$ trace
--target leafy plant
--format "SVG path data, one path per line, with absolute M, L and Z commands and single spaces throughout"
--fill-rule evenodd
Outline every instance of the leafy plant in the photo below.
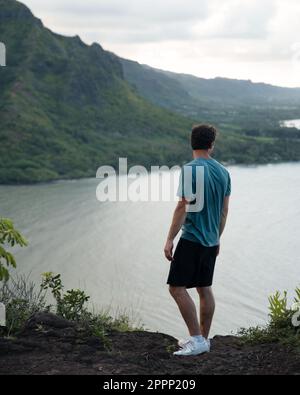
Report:
M 110 315 L 108 311 L 96 312 L 92 312 L 87 309 L 85 305 L 91 299 L 81 290 L 75 289 L 67 290 L 64 294 L 61 276 L 62 275 L 49 272 L 43 274 L 43 280 L 41 286 L 42 290 L 46 290 L 50 289 L 53 296 L 56 301 L 56 314 L 70 320 L 75 321 L 87 332 L 102 339 L 103 342 L 107 348 L 110 348 L 110 342 L 107 336 L 108 332 L 114 331 L 123 332 L 137 330 L 143 330 L 143 327 L 135 328 L 131 323 L 128 314 L 123 313 L 119 314 L 114 318 Z
M 67 319 L 76 321 L 80 319 L 81 316 L 86 310 L 84 306 L 87 301 L 91 298 L 86 295 L 84 291 L 77 289 L 66 290 L 66 293 L 63 293 L 63 287 L 60 274 L 56 275 L 50 272 L 43 274 L 43 279 L 41 287 L 44 290 L 50 289 L 56 301 L 57 305 L 57 309 L 56 313 L 61 316 Z
M 279 342 L 283 344 L 295 347 L 300 350 L 300 328 L 293 325 L 292 321 L 295 311 L 293 308 L 288 306 L 288 300 L 286 291 L 282 294 L 278 291 L 269 297 L 269 307 L 270 315 L 269 313 L 270 321 L 265 327 L 252 327 L 248 329 L 242 328 L 238 333 L 243 341 L 254 344 L 261 343 Z M 300 288 L 296 288 L 295 293 L 296 291 L 295 303 L 300 303 Z
M 26 321 L 35 313 L 55 310 L 55 313 L 65 318 L 76 322 L 85 332 L 98 337 L 102 340 L 106 348 L 110 348 L 111 345 L 109 340 L 108 333 L 112 331 L 124 332 L 126 331 L 143 330 L 142 325 L 138 328 L 134 327 L 130 321 L 129 315 L 124 312 L 117 314 L 114 319 L 107 309 L 100 312 L 89 311 L 86 306 L 89 298 L 83 291 L 76 289 L 72 289 L 64 292 L 60 274 L 44 273 L 42 283 L 38 291 L 35 285 L 28 277 L 22 276 L 15 278 L 11 278 L 7 281 L 0 284 L 0 301 L 6 305 L 6 328 L 0 328 L 0 334 L 8 336 L 18 333 L 23 327 Z M 55 306 L 47 304 L 46 293 L 49 288 L 56 302 Z
M 284 294 L 282 298 L 281 295 L 279 291 L 275 291 L 277 292 L 275 294 L 270 296 L 269 299 L 269 309 L 271 313 L 270 315 L 272 320 L 275 320 L 284 316 L 287 310 L 287 291 L 284 291 Z
M 18 245 L 22 247 L 27 246 L 27 241 L 23 237 L 14 227 L 13 222 L 9 219 L 0 218 L 0 281 L 5 280 L 6 282 L 9 278 L 9 273 L 8 268 L 12 267 L 16 268 L 16 262 L 14 257 L 11 252 L 7 251 L 5 248 L 5 246 L 15 247 L 13 246 Z
M 300 303 L 300 287 L 297 287 L 295 291 L 296 293 L 295 300 L 294 298 L 295 303 Z
M 269 307 L 270 313 L 269 315 L 271 320 L 270 324 L 274 326 L 279 326 L 283 324 L 284 327 L 286 321 L 290 316 L 290 312 L 291 312 L 287 305 L 288 304 L 287 297 L 287 291 L 284 291 L 283 295 L 282 297 L 281 293 L 277 290 L 275 294 L 270 296 L 269 299 Z

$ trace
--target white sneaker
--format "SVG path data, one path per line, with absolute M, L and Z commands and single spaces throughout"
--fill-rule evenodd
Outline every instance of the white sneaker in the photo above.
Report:
M 205 353 L 210 352 L 210 341 L 203 338 L 200 340 L 196 340 L 192 338 L 188 339 L 190 340 L 179 340 L 178 344 L 182 349 L 173 353 L 173 355 L 180 356 L 192 356 L 199 355 Z
M 190 338 L 188 339 L 179 339 L 178 341 L 178 345 L 180 348 L 184 348 L 187 343 L 192 339 Z
M 190 342 L 192 340 L 190 339 L 195 340 L 191 338 L 187 338 L 189 339 L 179 339 L 178 341 L 178 345 L 180 348 L 184 348 L 186 344 Z M 208 344 L 209 346 L 209 352 L 210 350 L 210 345 L 211 347 L 210 340 L 208 339 L 206 339 L 203 336 L 204 341 L 205 339 Z

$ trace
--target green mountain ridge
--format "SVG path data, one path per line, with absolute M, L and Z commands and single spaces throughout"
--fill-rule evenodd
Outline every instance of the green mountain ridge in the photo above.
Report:
M 260 83 L 254 83 L 248 80 L 237 80 L 219 77 L 212 79 L 206 79 L 190 75 L 171 72 L 155 68 L 125 59 L 120 58 L 123 66 L 125 78 L 134 86 L 141 95 L 154 103 L 187 116 L 196 116 L 204 117 L 211 122 L 219 121 L 225 123 L 232 121 L 232 113 L 241 116 L 234 121 L 240 125 L 243 115 L 243 110 L 251 111 L 253 115 L 259 110 L 265 112 L 266 119 L 270 116 L 269 111 L 273 109 L 280 110 L 279 114 L 273 114 L 273 126 L 278 126 L 278 121 L 287 118 L 300 116 L 300 88 L 286 88 Z
M 78 37 L 69 38 L 58 35 L 43 27 L 42 23 L 31 14 L 27 7 L 13 0 L 0 0 L 0 38 L 6 44 L 8 57 L 8 66 L 0 69 L 0 136 L 1 140 L 0 153 L 0 183 L 41 181 L 61 178 L 95 176 L 98 166 L 105 164 L 115 164 L 120 155 L 128 157 L 130 163 L 140 163 L 148 165 L 153 162 L 161 163 L 168 162 L 174 156 L 184 158 L 188 151 L 179 149 L 180 145 L 186 145 L 186 131 L 191 125 L 191 121 L 153 105 L 138 95 L 130 85 L 124 80 L 122 66 L 115 56 L 105 51 L 98 44 L 86 45 Z
M 232 117 L 223 117 L 229 110 L 239 114 L 240 108 L 236 109 L 234 103 L 222 102 L 223 111 L 214 100 L 214 96 L 195 98 L 195 93 L 178 77 L 136 64 L 134 74 L 131 69 L 132 63 L 125 65 L 126 61 L 103 49 L 99 44 L 87 45 L 78 37 L 64 37 L 45 28 L 40 20 L 36 18 L 26 6 L 14 0 L 0 0 L 0 40 L 7 45 L 7 67 L 0 67 L 0 183 L 27 183 L 69 178 L 94 177 L 100 165 L 116 165 L 119 157 L 128 157 L 129 165 L 140 164 L 147 166 L 163 164 L 168 165 L 180 164 L 189 159 L 190 153 L 188 141 L 190 128 L 195 122 L 206 121 L 217 123 L 222 131 L 215 155 L 217 159 L 239 163 L 265 163 L 271 161 L 300 160 L 300 137 L 294 129 L 287 130 L 269 129 L 258 130 L 254 123 L 250 128 L 243 129 L 242 123 L 233 122 Z M 297 99 L 292 110 L 288 100 L 276 115 L 272 122 L 282 115 L 294 115 L 299 110 Z M 282 143 L 282 132 L 286 137 Z M 287 140 L 294 143 L 287 145 Z

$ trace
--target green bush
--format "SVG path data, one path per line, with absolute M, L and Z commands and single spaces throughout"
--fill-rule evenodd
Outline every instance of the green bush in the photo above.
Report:
M 2 334 L 9 336 L 17 333 L 22 329 L 25 322 L 35 313 L 42 311 L 46 311 L 48 308 L 46 304 L 45 292 L 41 289 L 37 290 L 35 285 L 28 277 L 22 276 L 18 276 L 15 278 L 11 277 L 9 281 L 0 283 L 0 300 L 6 307 L 6 328 L 2 328 Z
M 37 289 L 34 283 L 30 281 L 28 277 L 22 276 L 18 276 L 0 284 L 0 301 L 6 305 L 7 324 L 6 328 L 0 329 L 1 335 L 10 336 L 16 334 L 22 329 L 26 321 L 34 314 L 40 312 L 53 312 L 66 319 L 77 322 L 80 327 L 90 334 L 101 338 L 106 346 L 110 346 L 107 334 L 112 331 L 117 331 L 121 332 L 139 330 L 143 330 L 143 327 L 135 328 L 132 324 L 128 315 L 123 312 L 114 317 L 108 311 L 96 312 L 89 311 L 86 305 L 89 299 L 85 292 L 77 289 L 73 289 L 63 292 L 64 287 L 62 283 L 60 274 L 54 274 L 50 272 L 43 275 L 43 279 L 39 289 Z M 56 302 L 55 306 L 47 304 L 47 290 L 50 290 Z
M 116 318 L 113 318 L 108 311 L 103 311 L 99 313 L 89 311 L 86 305 L 90 298 L 84 291 L 77 289 L 68 290 L 64 293 L 60 274 L 49 273 L 43 273 L 43 279 L 41 287 L 44 291 L 50 289 L 53 296 L 56 302 L 55 310 L 56 314 L 70 320 L 75 321 L 82 327 L 93 335 L 100 337 L 108 346 L 108 341 L 106 338 L 107 333 L 113 331 L 123 332 L 137 330 L 143 330 L 142 326 L 135 328 L 132 324 L 128 315 L 124 313 L 119 314 Z
M 273 295 L 269 297 L 269 312 L 270 322 L 264 327 L 252 327 L 248 329 L 242 328 L 238 333 L 244 342 L 253 344 L 264 343 L 272 343 L 276 342 L 294 347 L 300 350 L 300 327 L 293 325 L 293 316 L 295 315 L 296 311 L 300 309 L 300 287 L 295 290 L 296 295 L 294 299 L 295 307 L 288 307 L 287 291 L 282 294 L 278 291 Z
M 8 268 L 12 267 L 16 268 L 16 262 L 14 256 L 10 252 L 5 249 L 5 246 L 14 247 L 16 244 L 22 247 L 27 245 L 26 241 L 19 232 L 15 229 L 13 224 L 11 220 L 9 219 L 0 218 L 0 281 L 9 279 L 9 273 Z
M 84 292 L 78 289 L 73 289 L 69 290 L 65 293 L 63 293 L 63 287 L 60 274 L 56 275 L 50 272 L 43 274 L 43 279 L 41 287 L 44 290 L 50 289 L 56 301 L 56 313 L 66 319 L 74 321 L 78 321 L 86 310 L 84 306 L 87 301 L 91 298 L 84 293 Z
M 90 313 L 93 318 L 99 318 L 107 328 L 119 330 L 126 330 L 130 329 L 130 320 L 126 314 L 122 313 L 115 319 L 112 318 L 107 311 L 97 315 L 97 314 L 88 312 L 86 305 L 90 298 L 90 297 L 86 295 L 84 291 L 76 289 L 67 290 L 64 294 L 63 291 L 64 287 L 61 279 L 61 275 L 49 272 L 42 275 L 43 278 L 41 286 L 42 291 L 50 289 L 53 296 L 56 302 L 56 314 L 73 321 L 80 321 L 84 315 L 85 320 Z

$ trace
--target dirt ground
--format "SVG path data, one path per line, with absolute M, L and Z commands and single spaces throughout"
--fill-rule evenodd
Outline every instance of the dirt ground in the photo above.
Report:
M 185 374 L 210 375 L 231 375 L 235 374 L 250 375 L 275 375 L 300 374 L 300 355 L 278 344 L 267 344 L 255 346 L 243 345 L 238 338 L 230 336 L 226 337 L 215 337 L 212 341 L 212 353 L 194 357 L 176 357 L 171 354 L 176 347 L 177 341 L 170 336 L 158 333 L 143 332 L 109 333 L 110 349 L 106 349 L 102 341 L 96 337 L 89 336 L 73 324 L 50 314 L 38 314 L 30 319 L 23 332 L 15 339 L 0 338 L 0 374 L 17 375 L 15 374 L 36 375 L 44 374 L 51 375 L 65 375 L 144 374 L 174 375 Z

